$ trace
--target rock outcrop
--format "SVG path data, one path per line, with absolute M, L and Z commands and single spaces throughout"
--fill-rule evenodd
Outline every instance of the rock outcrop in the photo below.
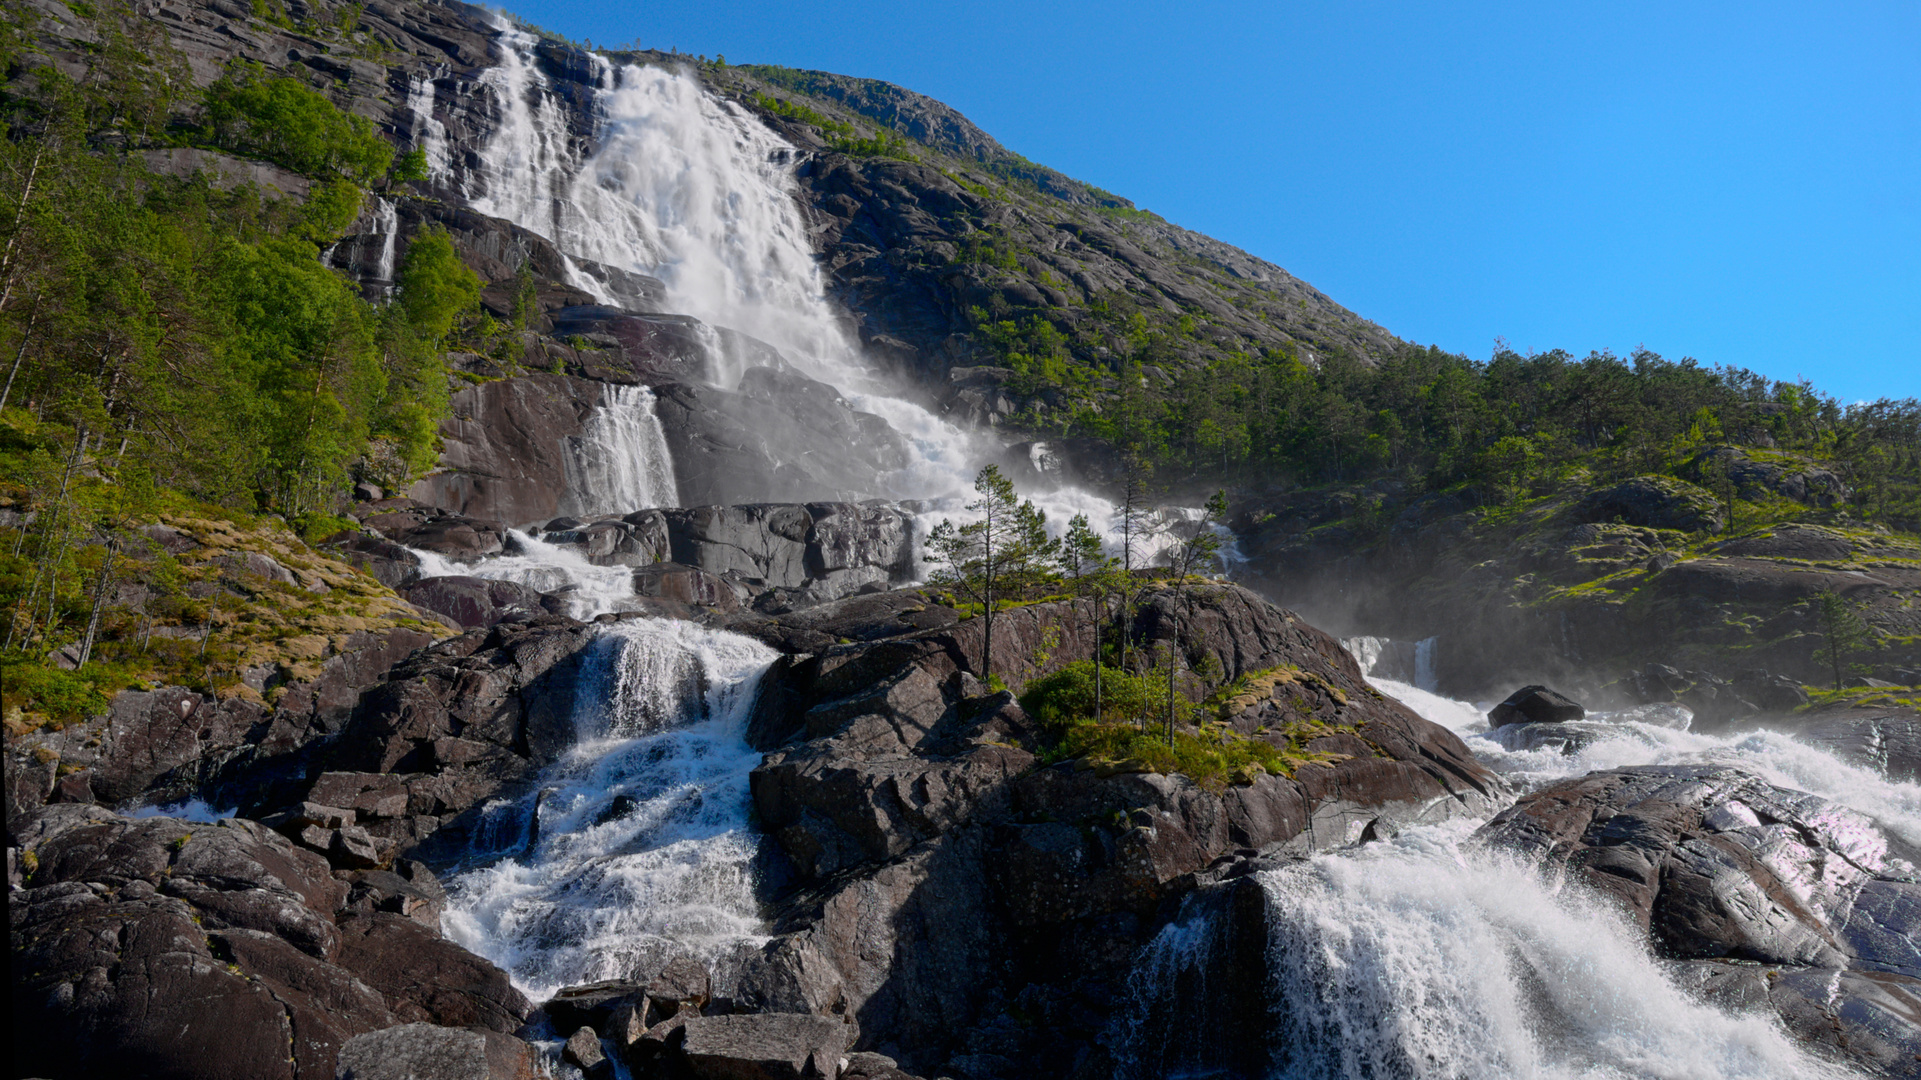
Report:
M 230 819 L 211 826 L 165 818 L 127 819 L 87 805 L 45 809 L 18 837 L 33 869 L 9 903 L 16 980 L 12 990 L 13 1068 L 22 1075 L 134 1075 L 329 1080 L 348 1041 L 407 1021 L 485 1031 L 511 1057 L 528 1058 L 527 1046 L 510 1037 L 532 1009 L 498 969 L 441 939 L 437 929 L 389 912 L 334 921 L 354 889 L 331 873 L 327 861 L 253 822 Z
M 1241 849 L 1318 850 L 1456 814 L 1486 813 L 1505 790 L 1451 734 L 1371 691 L 1339 643 L 1239 588 L 1191 584 L 1150 593 L 1135 627 L 1147 643 L 1170 642 L 1189 670 L 1179 681 L 1195 695 L 1242 676 L 1276 672 L 1228 718 L 1251 737 L 1297 713 L 1326 720 L 1331 734 L 1307 744 L 1329 760 L 1212 789 L 1186 779 L 1079 761 L 1041 767 L 1047 736 L 1005 692 L 992 692 L 976 678 L 981 638 L 977 620 L 916 629 L 900 621 L 923 613 L 918 593 L 888 593 L 799 612 L 760 629 L 769 640 L 819 640 L 865 623 L 892 631 L 790 657 L 769 676 L 752 732 L 771 751 L 752 779 L 759 817 L 797 868 L 797 891 L 783 906 L 774 940 L 745 961 L 728 996 L 755 1009 L 853 1016 L 875 1048 L 918 1072 L 977 1054 L 982 1074 L 1013 1066 L 1063 1074 L 1088 1055 L 1105 1012 L 1084 1003 L 1112 994 L 1132 953 L 1208 865 Z M 1008 611 L 996 630 L 995 669 L 1013 688 L 1089 653 L 1091 609 L 1052 603 Z M 1040 1039 L 1006 1018 L 1018 998 L 1021 1011 L 1048 1010 L 1080 1018 Z
M 1921 931 L 1921 887 L 1915 884 L 1914 850 L 1889 839 L 1865 816 L 1826 800 L 1773 786 L 1737 768 L 1701 765 L 1627 767 L 1559 783 L 1524 797 L 1476 834 L 1485 843 L 1522 854 L 1614 901 L 1698 987 L 1734 1005 L 1772 1004 L 1788 1027 L 1804 1039 L 1835 1047 L 1900 1077 L 1921 1074 L 1921 1036 L 1912 1019 L 1921 1000 L 1921 968 L 1910 940 Z

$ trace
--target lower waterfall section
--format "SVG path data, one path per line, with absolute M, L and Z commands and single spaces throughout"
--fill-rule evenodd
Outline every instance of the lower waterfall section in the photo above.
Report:
M 1314 858 L 1260 874 L 1269 905 L 1273 1076 L 1315 1080 L 1350 1077 L 1598 1080 L 1605 1078 L 1767 1078 L 1846 1074 L 1804 1054 L 1767 1016 L 1728 1014 L 1691 998 L 1670 981 L 1637 932 L 1602 902 L 1571 890 L 1553 891 L 1534 868 L 1459 846 L 1471 824 L 1410 830 L 1394 841 Z
M 567 985 L 631 976 L 680 955 L 711 958 L 764 933 L 753 879 L 763 840 L 751 825 L 748 775 L 761 759 L 743 738 L 760 680 L 776 653 L 749 638 L 668 620 L 632 620 L 608 626 L 581 677 L 600 691 L 583 695 L 575 717 L 577 744 L 541 777 L 537 791 L 489 805 L 476 865 L 451 878 L 445 928 L 451 939 L 498 964 L 536 1002 Z

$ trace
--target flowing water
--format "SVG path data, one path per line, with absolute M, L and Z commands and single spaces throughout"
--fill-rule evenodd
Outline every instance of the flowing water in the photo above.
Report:
M 1272 914 L 1272 1073 L 1305 1077 L 1743 1077 L 1813 1075 L 1819 1071 L 1766 1020 L 1712 1010 L 1678 991 L 1635 934 L 1577 890 L 1549 891 L 1530 870 L 1461 846 L 1476 823 L 1453 823 L 1265 872 L 1260 880 Z M 717 955 L 766 933 L 754 900 L 754 864 L 763 841 L 751 826 L 745 778 L 759 760 L 741 738 L 755 689 L 774 654 L 748 639 L 658 619 L 607 625 L 588 665 L 575 745 L 526 796 L 489 805 L 481 850 L 450 885 L 449 934 L 504 966 L 536 1000 L 562 985 L 632 974 L 675 954 Z M 796 196 L 796 150 L 740 108 L 706 94 L 692 75 L 664 68 L 596 65 L 590 132 L 577 130 L 533 58 L 532 36 L 502 28 L 502 63 L 479 78 L 497 104 L 498 126 L 471 169 L 454 178 L 477 208 L 549 237 L 567 255 L 657 277 L 667 286 L 666 308 L 757 337 L 900 432 L 913 450 L 905 468 L 873 479 L 873 496 L 919 500 L 922 527 L 960 515 L 975 470 L 1000 448 L 899 396 L 866 361 L 826 294 Z M 1921 841 L 1921 793 L 1771 733 L 1714 738 L 1676 729 L 1670 716 L 1629 719 L 1578 747 L 1527 747 L 1490 731 L 1475 707 L 1434 696 L 1432 642 L 1414 650 L 1412 684 L 1376 680 L 1376 685 L 1463 736 L 1482 759 L 1523 787 L 1618 764 L 1712 760 L 1741 764 L 1775 783 L 1831 797 L 1872 815 L 1894 832 Z M 672 473 L 648 397 L 617 394 L 570 451 L 569 480 L 582 514 L 673 504 Z M 508 555 L 465 565 L 423 555 L 424 574 L 468 574 L 569 590 L 577 617 L 620 609 L 632 596 L 631 576 L 517 532 Z M 1208 965 L 1216 945 L 1205 918 L 1173 923 L 1145 953 L 1135 989 L 1142 1002 Z M 1113 537 L 1116 508 L 1091 494 L 1065 487 L 1036 497 L 1057 529 L 1078 512 Z M 711 376 L 724 387 L 737 383 L 744 363 L 708 328 Z M 1207 1074 L 1206 1054 L 1174 1055 L 1137 1075 Z M 409 95 L 434 168 L 431 83 Z M 1164 548 L 1193 514 L 1174 512 L 1145 547 Z M 573 284 L 614 303 L 597 280 L 574 271 Z
M 673 462 L 661 423 L 656 416 L 654 393 L 646 386 L 609 386 L 604 390 L 605 401 L 589 416 L 579 436 L 569 439 L 564 463 L 568 487 L 561 504 L 562 515 L 591 518 L 597 515 L 679 505 Z
M 451 877 L 444 926 L 451 938 L 500 965 L 535 1002 L 566 985 L 642 974 L 677 956 L 712 957 L 765 934 L 754 890 L 754 864 L 763 840 L 751 824 L 747 776 L 761 759 L 744 741 L 745 726 L 759 680 L 777 654 L 749 638 L 666 620 L 632 620 L 605 629 L 582 676 L 591 686 L 574 718 L 579 741 L 540 778 L 537 792 L 487 805 L 475 867 Z

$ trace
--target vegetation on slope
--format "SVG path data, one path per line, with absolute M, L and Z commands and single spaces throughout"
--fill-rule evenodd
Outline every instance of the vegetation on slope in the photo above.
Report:
M 394 303 L 369 299 L 320 257 L 361 215 L 368 189 L 410 175 L 384 138 L 308 84 L 240 63 L 202 91 L 150 19 L 117 2 L 82 14 L 98 41 L 77 75 L 44 63 L 31 51 L 32 9 L 8 8 L 0 36 L 0 64 L 7 76 L 0 112 L 0 536 L 0 648 L 7 666 L 8 716 L 70 716 L 109 690 L 160 678 L 212 689 L 238 685 L 241 668 L 288 661 L 288 640 L 404 623 L 415 614 L 364 575 L 316 559 L 268 513 L 314 538 L 341 527 L 334 517 L 357 478 L 394 485 L 431 466 L 448 396 L 441 349 L 477 301 L 478 283 L 444 236 L 425 234 L 403 254 Z M 150 156 L 186 146 L 274 163 L 304 178 L 304 199 L 200 174 L 185 178 L 156 173 Z M 307 581 L 249 581 L 205 562 L 251 548 Z M 200 539 L 195 554 L 177 559 L 137 530 L 169 519 Z

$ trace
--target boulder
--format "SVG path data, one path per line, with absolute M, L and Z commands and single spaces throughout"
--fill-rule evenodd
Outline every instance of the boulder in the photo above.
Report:
M 1513 724 L 1532 723 L 1560 723 L 1583 720 L 1587 712 L 1581 705 L 1545 686 L 1529 685 L 1517 690 L 1487 714 L 1491 725 L 1497 728 Z
M 1563 873 L 1613 901 L 1648 933 L 1663 954 L 1681 961 L 1684 977 L 1717 990 L 1730 1004 L 1772 1005 L 1789 1028 L 1873 1064 L 1897 1064 L 1896 1075 L 1912 1075 L 1921 1049 L 1921 1031 L 1909 1006 L 1921 998 L 1921 965 L 1909 940 L 1921 930 L 1921 886 L 1915 886 L 1912 853 L 1891 841 L 1864 816 L 1823 799 L 1771 785 L 1738 769 L 1711 765 L 1621 768 L 1555 784 L 1524 797 L 1477 832 L 1478 841 L 1538 859 L 1549 872 Z
M 339 1051 L 336 1080 L 531 1080 L 541 1074 L 531 1047 L 521 1041 L 496 1032 L 444 1027 L 426 1023 L 408 1023 L 362 1034 L 348 1041 Z
M 27 887 L 11 899 L 13 1030 L 36 1032 L 35 1038 L 15 1042 L 14 1067 L 47 1075 L 145 1075 L 322 1080 L 333 1075 L 335 1056 L 351 1037 L 396 1023 L 390 1000 L 343 961 L 342 936 L 331 920 L 348 887 L 332 878 L 325 861 L 255 823 L 233 820 L 210 826 L 164 818 L 128 819 L 89 806 L 57 806 L 42 811 L 15 838 L 36 857 Z
M 530 586 L 517 582 L 461 576 L 439 576 L 425 579 L 401 586 L 398 591 L 409 602 L 447 616 L 465 629 L 486 628 L 508 619 L 531 619 L 545 614 L 540 593 Z
M 741 1015 L 697 1016 L 675 1021 L 679 1028 L 667 1040 L 664 1055 L 697 1080 L 812 1080 L 838 1077 L 840 1060 L 857 1035 L 857 1029 L 839 1018 L 789 1013 L 766 1013 Z
M 636 568 L 633 573 L 634 591 L 636 595 L 729 613 L 739 610 L 739 596 L 730 585 L 715 574 L 694 566 L 671 562 L 665 562 Z
M 361 532 L 343 532 L 328 538 L 321 546 L 327 553 L 364 571 L 386 586 L 398 590 L 420 576 L 420 558 L 414 551 L 382 536 Z

